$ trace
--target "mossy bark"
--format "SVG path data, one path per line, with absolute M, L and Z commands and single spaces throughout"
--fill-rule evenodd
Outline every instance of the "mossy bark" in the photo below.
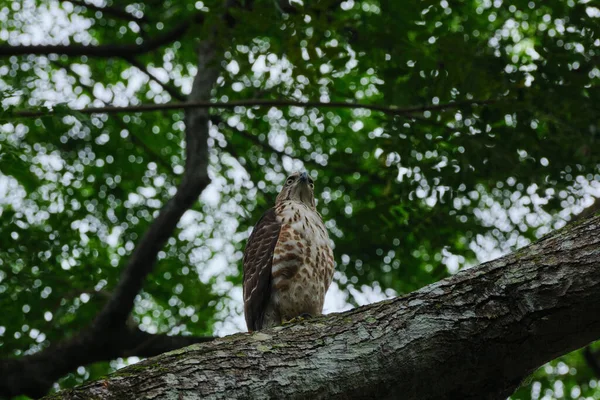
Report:
M 101 399 L 379 399 L 502 399 L 510 395 L 529 374 L 544 363 L 600 337 L 600 215 L 553 233 L 518 252 L 468 270 L 405 296 L 348 311 L 254 333 L 238 334 L 161 355 L 120 371 L 106 379 L 59 393 L 62 399 L 96 398 Z

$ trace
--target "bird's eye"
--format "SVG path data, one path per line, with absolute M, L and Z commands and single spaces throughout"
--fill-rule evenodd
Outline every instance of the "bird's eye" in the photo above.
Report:
M 291 177 L 287 179 L 286 184 L 286 185 L 290 185 L 294 182 L 294 178 Z

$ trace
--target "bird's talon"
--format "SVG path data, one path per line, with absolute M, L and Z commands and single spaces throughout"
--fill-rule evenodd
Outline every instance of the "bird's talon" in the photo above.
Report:
M 305 313 L 300 314 L 300 315 L 289 320 L 283 321 L 282 324 L 283 325 L 293 324 L 305 321 L 305 320 L 313 318 L 313 317 L 311 314 Z
M 253 331 L 277 325 L 288 325 L 312 319 L 313 315 L 306 313 L 295 315 L 298 310 L 310 310 L 316 317 L 322 312 L 324 297 L 334 273 L 334 259 L 327 230 L 320 215 L 317 211 L 314 196 L 314 181 L 307 172 L 296 172 L 288 176 L 275 202 L 275 206 L 266 211 L 254 228 L 244 251 L 243 264 L 244 278 L 244 301 L 245 317 L 249 331 Z M 280 294 L 273 296 L 275 287 Z

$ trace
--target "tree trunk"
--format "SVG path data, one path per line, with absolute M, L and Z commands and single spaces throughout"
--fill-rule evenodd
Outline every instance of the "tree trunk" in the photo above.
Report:
M 105 379 L 53 395 L 63 399 L 255 399 L 503 399 L 510 395 L 525 377 L 541 365 L 600 337 L 600 215 L 566 227 L 512 254 L 460 273 L 408 295 L 351 310 L 259 332 L 238 334 L 163 354 L 123 369 Z

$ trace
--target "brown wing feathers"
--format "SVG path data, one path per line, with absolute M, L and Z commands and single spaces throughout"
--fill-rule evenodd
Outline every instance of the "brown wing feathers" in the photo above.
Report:
M 277 220 L 276 216 L 275 209 L 271 208 L 263 215 L 256 225 L 249 239 L 245 249 L 243 261 L 243 292 L 245 316 L 248 328 L 251 332 L 261 329 L 263 324 L 264 312 L 268 304 L 271 293 L 271 270 L 274 250 L 277 243 L 281 225 Z

